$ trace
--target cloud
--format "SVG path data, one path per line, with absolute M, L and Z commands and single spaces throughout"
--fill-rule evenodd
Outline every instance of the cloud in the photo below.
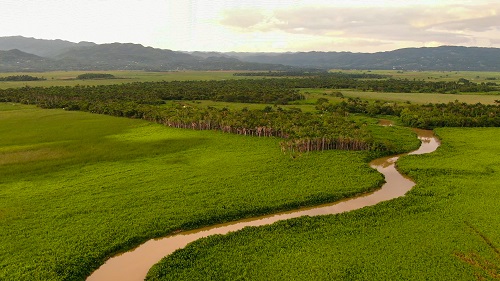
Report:
M 258 29 L 257 25 L 262 25 L 262 23 L 266 21 L 266 17 L 261 10 L 249 9 L 233 9 L 224 11 L 224 16 L 220 23 L 227 26 L 244 30 L 245 29 Z
M 445 44 L 468 44 L 473 42 L 477 32 L 499 30 L 500 20 L 499 9 L 494 5 L 483 4 L 476 6 L 461 6 L 457 5 L 439 6 L 348 7 L 334 7 L 330 6 L 316 7 L 285 8 L 255 13 L 232 11 L 225 14 L 221 24 L 234 28 L 243 33 L 260 32 L 281 32 L 291 34 L 298 34 L 320 36 L 328 38 L 349 38 L 353 40 L 392 41 L 419 42 L 423 44 L 431 42 Z
M 500 30 L 500 15 L 494 15 L 485 17 L 453 21 L 437 24 L 432 27 L 439 28 L 444 30 L 461 32 L 462 31 L 466 31 L 483 32 L 493 30 Z

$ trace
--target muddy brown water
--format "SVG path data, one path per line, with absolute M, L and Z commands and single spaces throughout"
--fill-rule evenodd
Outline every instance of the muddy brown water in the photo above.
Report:
M 327 204 L 264 216 L 257 217 L 183 232 L 156 239 L 152 239 L 132 250 L 111 258 L 89 276 L 86 281 L 99 281 L 109 280 L 134 281 L 143 280 L 150 268 L 164 257 L 179 249 L 183 248 L 189 243 L 201 238 L 216 234 L 225 234 L 236 231 L 248 226 L 261 226 L 271 224 L 277 221 L 304 216 L 314 216 L 340 213 L 374 205 L 381 202 L 402 196 L 416 184 L 409 178 L 399 173 L 395 167 L 395 161 L 406 153 L 394 156 L 379 158 L 370 162 L 370 166 L 384 175 L 386 183 L 378 190 L 351 198 Z M 407 154 L 423 154 L 435 151 L 440 144 L 439 140 L 435 137 L 433 131 L 414 129 L 421 141 L 420 148 Z

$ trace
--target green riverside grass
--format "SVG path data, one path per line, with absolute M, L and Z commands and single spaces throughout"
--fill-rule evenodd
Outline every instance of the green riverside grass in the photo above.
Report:
M 332 151 L 305 154 L 295 159 L 280 151 L 278 139 L 239 136 L 210 131 L 195 131 L 170 128 L 144 121 L 71 111 L 41 109 L 31 106 L 0 102 L 0 280 L 83 280 L 110 256 L 138 245 L 145 240 L 174 232 L 302 206 L 330 202 L 372 190 L 380 186 L 383 180 L 382 176 L 366 164 L 369 160 L 379 156 L 372 152 Z M 368 122 L 378 138 L 387 140 L 398 151 L 408 151 L 419 145 L 410 129 L 396 127 L 383 128 Z
M 165 258 L 149 272 L 147 280 L 477 280 L 498 280 L 500 271 L 500 203 L 500 145 L 500 128 L 442 128 L 435 130 L 442 140 L 442 146 L 432 154 L 405 156 L 397 164 L 400 170 L 415 180 L 417 185 L 405 196 L 370 207 L 342 214 L 317 217 L 304 217 L 276 223 L 270 226 L 245 228 L 241 231 L 223 236 L 219 235 L 199 240 Z

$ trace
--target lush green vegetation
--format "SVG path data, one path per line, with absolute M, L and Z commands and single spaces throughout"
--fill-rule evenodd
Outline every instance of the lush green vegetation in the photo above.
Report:
M 190 81 L 153 82 L 133 83 L 111 85 L 63 87 L 57 86 L 47 88 L 39 87 L 31 87 L 13 88 L 0 90 L 0 101 L 17 102 L 28 104 L 34 104 L 48 108 L 77 107 L 77 109 L 89 104 L 98 104 L 104 102 L 133 102 L 143 104 L 162 104 L 166 100 L 207 100 L 252 103 L 270 103 L 285 104 L 290 101 L 299 100 L 305 98 L 297 90 L 289 85 L 286 79 L 269 79 L 265 80 Z
M 500 127 L 500 105 L 484 105 L 480 103 L 473 104 L 461 103 L 457 101 L 444 104 L 434 104 L 430 103 L 423 105 L 410 104 L 403 106 L 397 104 L 378 101 L 370 102 L 357 98 L 355 99 L 350 98 L 339 103 L 333 104 L 326 101 L 317 105 L 316 108 L 322 112 L 359 113 L 365 114 L 370 116 L 383 115 L 389 115 L 398 116 L 403 124 L 410 127 L 424 128 L 447 127 Z
M 85 73 L 77 76 L 77 79 L 85 80 L 90 79 L 113 79 L 117 78 L 112 74 L 106 73 Z
M 80 80 L 85 85 L 61 86 L 62 80 L 75 81 L 76 73 L 60 73 L 60 77 L 41 87 L 27 86 L 0 90 L 0 238 L 0 279 L 49 280 L 82 279 L 114 253 L 128 249 L 148 239 L 181 230 L 307 205 L 330 202 L 379 187 L 383 178 L 366 165 L 369 160 L 385 154 L 408 151 L 418 146 L 414 134 L 407 128 L 378 126 L 376 117 L 385 116 L 402 124 L 421 127 L 456 126 L 500 126 L 499 102 L 486 105 L 476 103 L 498 88 L 497 84 L 469 80 L 439 81 L 395 79 L 369 74 L 290 75 L 286 78 L 247 79 L 227 73 L 217 73 L 213 80 L 209 73 L 196 73 L 206 81 L 189 81 L 189 75 L 174 73 L 128 77 L 117 73 L 120 79 Z M 480 220 L 489 212 L 498 212 L 484 201 L 483 212 L 468 220 L 469 207 L 460 210 L 462 204 L 483 204 L 461 189 L 447 193 L 439 188 L 463 186 L 493 200 L 495 196 L 489 189 L 473 186 L 472 182 L 496 184 L 498 157 L 473 158 L 495 154 L 497 128 L 471 130 L 473 145 L 460 139 L 460 130 L 438 129 L 446 144 L 435 156 L 407 157 L 400 167 L 419 181 L 419 188 L 406 197 L 353 213 L 324 218 L 293 220 L 261 229 L 248 229 L 239 234 L 203 240 L 168 259 L 175 263 L 157 267 L 152 276 L 170 275 L 191 278 L 191 274 L 216 274 L 219 279 L 273 277 L 273 268 L 281 268 L 277 276 L 299 278 L 348 278 L 408 279 L 415 272 L 411 266 L 418 260 L 417 272 L 429 265 L 431 273 L 422 274 L 422 279 L 430 279 L 442 268 L 450 269 L 443 279 L 463 279 L 474 274 L 474 266 L 496 258 L 491 252 L 499 235 Z M 372 92 L 385 91 L 409 91 L 408 95 L 430 98 L 419 104 L 404 102 L 383 102 L 371 97 L 380 94 L 403 94 Z M 464 97 L 459 91 L 483 90 L 474 102 L 429 103 L 436 95 Z M 213 271 L 198 260 L 186 267 L 184 255 L 210 260 L 218 258 L 217 250 L 229 255 L 216 263 L 223 271 Z M 263 248 L 247 258 L 248 267 L 226 267 L 227 262 L 253 248 Z M 270 244 L 259 240 L 240 247 L 240 239 L 265 236 L 274 231 L 285 236 L 270 237 Z M 313 264 L 326 252 L 329 265 Z M 368 99 L 352 98 L 352 93 L 367 93 Z M 426 224 L 440 214 L 445 216 L 430 227 Z M 409 241 L 392 244 L 398 234 Z M 235 253 L 221 249 L 234 242 Z M 455 92 L 459 94 L 431 94 L 426 91 Z M 83 111 L 130 118 L 119 118 L 76 111 Z M 459 247 L 453 248 L 447 237 L 452 237 Z M 312 150 L 330 150 L 319 153 L 301 153 Z M 373 275 L 380 265 L 387 269 Z M 408 259 L 401 264 L 394 261 L 401 258 Z M 196 245 L 209 248 L 204 253 Z M 299 273 L 294 267 L 308 269 Z M 472 153 L 461 151 L 470 146 Z M 474 139 L 483 134 L 486 140 Z M 344 151 L 328 149 L 364 150 Z M 189 270 L 177 272 L 181 267 Z
M 464 103 L 454 102 L 455 103 L 441 104 L 429 104 L 421 106 L 410 106 L 402 110 L 399 115 L 403 124 L 412 127 L 426 128 L 445 127 L 500 127 L 500 105 L 483 105 L 479 103 L 473 105 Z
M 401 117 L 401 121 L 408 126 L 423 128 L 432 128 L 438 126 L 459 126 L 468 127 L 500 125 L 500 105 L 490 105 L 457 103 L 417 105 L 379 102 L 371 102 L 349 98 L 337 103 L 330 103 L 328 98 L 317 98 L 315 107 L 322 114 L 302 113 L 300 109 L 279 110 L 272 112 L 273 108 L 268 106 L 262 110 L 249 110 L 231 111 L 226 108 L 219 109 L 210 107 L 206 108 L 179 103 L 158 107 L 167 101 L 176 100 L 205 100 L 246 103 L 263 103 L 286 104 L 305 100 L 305 96 L 299 93 L 297 88 L 310 87 L 328 88 L 363 87 L 386 87 L 390 90 L 409 84 L 413 88 L 409 91 L 424 91 L 445 85 L 466 91 L 472 87 L 491 87 L 485 84 L 474 84 L 465 79 L 455 82 L 434 82 L 399 80 L 358 80 L 340 73 L 331 73 L 331 75 L 323 74 L 314 77 L 247 80 L 149 82 L 112 85 L 63 87 L 28 87 L 0 90 L 0 101 L 34 104 L 44 108 L 63 108 L 69 110 L 79 110 L 110 115 L 144 119 L 178 128 L 187 128 L 199 130 L 215 130 L 246 135 L 280 137 L 285 139 L 281 144 L 283 150 L 298 153 L 317 150 L 339 149 L 350 150 L 368 150 L 391 151 L 390 147 L 383 143 L 377 142 L 367 129 L 352 122 L 346 117 L 350 113 L 362 113 L 370 116 L 381 115 L 391 115 Z M 337 91 L 334 96 L 344 100 L 343 94 Z
M 323 114 L 302 113 L 301 110 L 275 110 L 271 107 L 267 107 L 262 110 L 251 110 L 231 111 L 227 109 L 203 108 L 174 103 L 169 106 L 157 107 L 167 100 L 200 100 L 204 99 L 253 103 L 267 103 L 272 102 L 283 104 L 305 98 L 291 87 L 286 79 L 270 79 L 266 80 L 191 81 L 174 82 L 137 83 L 107 86 L 33 88 L 29 87 L 14 89 L 0 90 L 0 101 L 17 102 L 37 105 L 44 108 L 64 108 L 68 110 L 79 110 L 110 115 L 144 119 L 172 127 L 199 130 L 214 130 L 245 135 L 285 138 L 281 143 L 282 151 L 289 151 L 295 154 L 309 151 L 334 149 L 353 150 L 373 150 L 389 152 L 394 148 L 384 142 L 377 141 L 370 131 L 347 118 L 345 112 L 341 114 L 334 112 Z
M 31 106 L 0 102 L 0 225 L 0 280 L 82 280 L 114 253 L 128 249 L 150 238 L 164 235 L 180 229 L 187 229 L 301 206 L 333 201 L 379 187 L 382 176 L 367 166 L 368 160 L 381 154 L 363 151 L 329 151 L 307 154 L 295 159 L 281 152 L 278 145 L 280 139 L 243 136 L 207 131 L 199 131 L 170 128 L 145 121 L 57 109 L 42 109 Z M 397 151 L 410 150 L 418 145 L 412 132 L 406 128 L 374 126 L 367 122 L 377 137 L 391 143 Z
M 452 129 L 436 129 L 443 142 L 442 147 L 432 154 L 404 157 L 398 164 L 399 168 L 418 183 L 406 196 L 349 213 L 311 218 L 307 217 L 290 220 L 259 228 L 247 228 L 241 231 L 223 236 L 215 236 L 199 240 L 168 257 L 150 271 L 148 280 L 323 280 L 498 280 L 500 269 L 499 249 L 500 245 L 500 217 L 496 214 L 500 213 L 500 183 L 499 132 L 499 128 Z

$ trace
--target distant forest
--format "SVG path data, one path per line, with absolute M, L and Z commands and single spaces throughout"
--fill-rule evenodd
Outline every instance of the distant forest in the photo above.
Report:
M 45 78 L 41 78 L 28 75 L 12 75 L 14 76 L 0 77 L 0 81 L 39 81 L 46 80 Z

